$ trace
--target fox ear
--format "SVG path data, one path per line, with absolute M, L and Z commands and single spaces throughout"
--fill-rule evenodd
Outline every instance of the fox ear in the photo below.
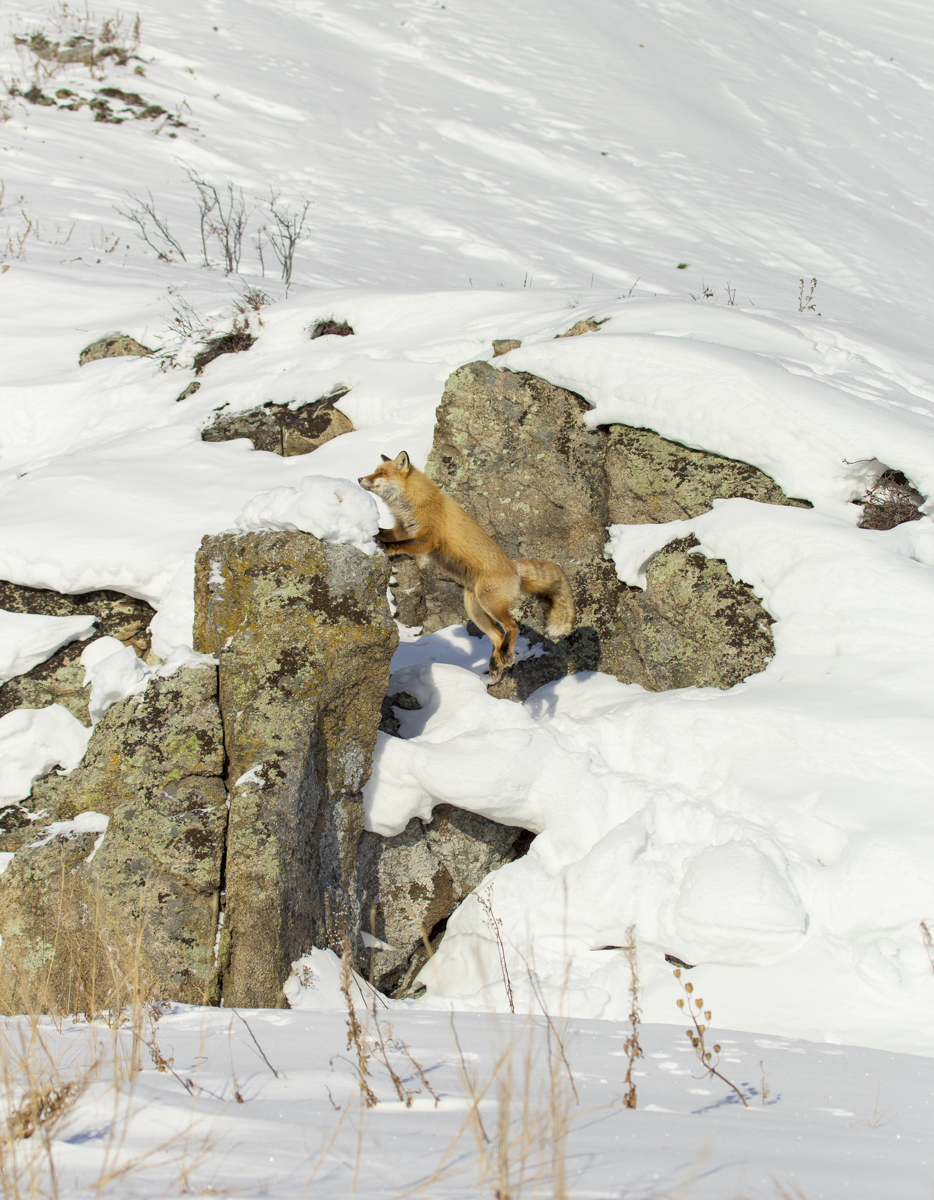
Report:
M 408 454 L 403 451 L 396 458 L 393 462 L 393 466 L 401 472 L 406 474 L 411 470 L 411 466 Z
M 382 462 L 388 462 L 390 461 L 389 457 L 383 454 L 381 454 L 381 458 Z

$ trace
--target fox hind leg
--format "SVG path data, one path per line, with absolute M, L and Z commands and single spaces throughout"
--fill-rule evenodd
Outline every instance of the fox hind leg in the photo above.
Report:
M 512 666 L 514 662 L 514 648 L 518 630 L 518 626 L 510 614 L 508 600 L 503 599 L 501 594 L 478 593 L 475 598 L 476 603 L 482 608 L 487 622 L 491 625 L 495 622 L 502 627 L 503 633 L 498 642 L 491 637 L 494 642 L 494 649 L 490 662 L 490 673 L 494 682 L 498 681 L 504 670 Z
M 491 615 L 472 590 L 465 588 L 464 593 L 465 609 L 469 618 L 488 636 L 493 646 L 489 666 L 489 670 L 493 684 L 498 682 L 505 668 L 513 664 L 513 646 L 517 628 L 506 610 L 507 621 L 514 626 L 511 639 L 507 625 L 500 621 L 506 631 L 505 636 L 497 626 Z M 506 654 L 501 651 L 505 643 L 507 647 Z

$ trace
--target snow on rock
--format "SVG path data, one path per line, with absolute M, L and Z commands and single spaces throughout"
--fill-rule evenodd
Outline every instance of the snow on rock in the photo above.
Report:
M 346 1000 L 341 988 L 342 962 L 333 950 L 313 948 L 310 952 L 292 963 L 291 972 L 282 989 L 291 1009 L 305 1011 L 323 1011 L 346 1008 Z M 355 1008 L 371 1006 L 375 1003 L 385 1006 L 385 999 L 354 971 L 351 971 L 350 988 L 351 1000 Z
M 80 657 L 85 670 L 84 685 L 92 684 L 88 707 L 92 723 L 96 725 L 113 705 L 128 696 L 141 693 L 151 679 L 168 677 L 183 667 L 216 665 L 216 659 L 209 655 L 201 654 L 188 647 L 177 647 L 165 662 L 155 667 L 149 666 L 138 657 L 134 648 L 111 637 L 103 637 L 90 644 Z
M 42 709 L 19 709 L 0 717 L 0 806 L 28 798 L 34 782 L 59 765 L 67 771 L 77 766 L 85 752 L 91 731 L 60 705 L 54 704 Z
M 526 972 L 533 961 L 549 1003 L 591 1016 L 623 1018 L 627 1006 L 624 956 L 602 948 L 624 945 L 630 923 L 648 949 L 646 1013 L 665 1020 L 672 1001 L 663 952 L 695 965 L 705 987 L 723 997 L 724 1020 L 736 1028 L 771 1028 L 818 1037 L 857 1038 L 889 1046 L 933 1046 L 923 1016 L 931 972 L 918 935 L 918 919 L 934 909 L 934 824 L 929 783 L 934 774 L 934 711 L 928 683 L 934 670 L 934 523 L 929 519 L 882 533 L 857 529 L 850 518 L 735 499 L 690 522 L 612 528 L 610 545 L 622 579 L 637 582 L 651 554 L 673 538 L 693 531 L 703 553 L 725 559 L 733 575 L 751 584 L 773 616 L 776 654 L 766 671 L 727 691 L 699 687 L 654 694 L 591 672 L 569 677 L 539 690 L 522 706 L 491 698 L 474 674 L 452 665 L 411 666 L 393 681 L 423 703 L 421 710 L 400 713 L 400 738 L 381 737 L 365 796 L 368 827 L 390 836 L 443 801 L 539 833 L 527 855 L 489 877 L 494 912 L 503 924 L 516 996 L 534 1007 Z M 450 919 L 445 940 L 420 977 L 434 998 L 470 1005 L 506 1003 L 494 939 L 481 907 L 471 897 Z
M 48 658 L 63 646 L 73 641 L 86 639 L 92 635 L 98 617 L 91 615 L 76 615 L 64 617 L 15 613 L 0 610 L 0 685 L 14 677 L 25 673 Z
M 720 345 L 683 333 L 672 337 L 658 329 L 650 335 L 615 331 L 625 327 L 625 319 L 589 338 L 557 339 L 524 346 L 496 359 L 496 368 L 530 372 L 584 396 L 594 407 L 585 419 L 590 428 L 615 422 L 652 429 L 667 438 L 755 465 L 774 479 L 788 495 L 826 505 L 861 497 L 885 465 L 903 471 L 928 500 L 924 511 L 934 511 L 934 411 L 918 408 L 917 399 L 906 387 L 888 388 L 883 394 L 857 393 L 822 380 L 792 360 L 785 345 L 769 346 L 771 330 L 760 326 L 758 343 L 731 346 L 731 320 L 721 320 Z
M 374 499 L 357 484 L 348 480 L 309 475 L 296 487 L 279 487 L 259 495 L 246 504 L 236 521 L 237 528 L 245 532 L 264 530 L 296 530 L 310 533 L 322 540 L 353 545 L 370 556 L 380 550 L 375 535 L 379 528 L 379 513 Z

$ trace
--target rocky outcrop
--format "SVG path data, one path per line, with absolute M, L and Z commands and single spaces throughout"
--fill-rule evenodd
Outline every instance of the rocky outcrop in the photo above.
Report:
M 381 991 L 400 997 L 409 994 L 419 970 L 441 942 L 448 917 L 488 874 L 524 852 L 531 836 L 521 829 L 502 825 L 449 805 L 439 805 L 428 825 L 413 817 L 401 834 L 387 838 L 367 831 L 361 838 L 359 853 L 363 928 L 372 935 L 359 969 Z
M 544 638 L 538 605 L 526 600 L 521 611 L 522 633 L 545 645 L 546 656 L 519 663 L 491 690 L 494 695 L 522 699 L 549 680 L 580 670 L 600 670 L 653 690 L 693 685 L 730 686 L 763 667 L 773 651 L 769 619 L 749 588 L 732 580 L 723 564 L 690 553 L 691 544 L 673 544 L 651 564 L 646 592 L 622 586 L 604 555 L 608 524 L 652 523 L 692 517 L 710 509 L 713 499 L 738 496 L 769 503 L 793 504 L 770 479 L 754 467 L 670 442 L 651 431 L 617 425 L 588 430 L 581 419 L 589 407 L 581 397 L 531 375 L 499 371 L 479 361 L 456 370 L 448 380 L 437 414 L 434 444 L 425 470 L 437 484 L 466 508 L 511 557 L 538 557 L 556 560 L 569 575 L 578 608 L 577 629 L 557 645 Z M 394 594 L 400 621 L 431 631 L 465 620 L 461 588 L 443 579 L 433 565 L 396 557 Z
M 195 649 L 216 654 L 219 662 L 219 695 L 224 731 L 229 799 L 223 926 L 219 944 L 219 968 L 224 1001 L 234 1005 L 278 1007 L 286 1004 L 281 990 L 292 962 L 313 947 L 339 949 L 345 936 L 359 955 L 360 912 L 356 881 L 358 842 L 363 829 L 362 787 L 367 780 L 397 632 L 385 598 L 389 563 L 348 546 L 323 543 L 304 533 L 270 532 L 205 538 L 197 559 Z
M 53 591 L 29 588 L 0 580 L 0 609 L 12 612 L 56 616 L 67 616 L 90 613 L 98 617 L 93 640 L 100 636 L 111 636 L 132 647 L 143 658 L 150 650 L 149 624 L 156 612 L 148 603 L 111 591 L 99 591 L 75 595 L 65 595 Z M 60 704 L 85 724 L 89 726 L 88 701 L 90 689 L 83 685 L 85 672 L 79 660 L 90 641 L 77 641 L 67 645 L 25 674 L 15 677 L 0 687 L 0 717 L 17 708 L 41 708 L 53 703 Z M 0 826 L 4 814 L 0 811 Z
M 28 802 L 15 808 L 26 817 L 4 837 L 4 848 L 16 853 L 0 880 L 0 1005 L 7 1011 L 25 1011 L 35 1006 L 88 1013 L 125 1000 L 119 981 L 140 978 L 148 994 L 191 1003 L 213 1002 L 219 997 L 214 949 L 227 816 L 223 778 L 224 752 L 215 667 L 185 668 L 172 677 L 153 680 L 144 692 L 114 705 L 94 730 L 84 761 L 66 777 L 49 776 L 37 783 Z
M 255 448 L 284 456 L 295 456 L 310 453 L 335 437 L 353 430 L 351 420 L 333 406 L 349 389 L 340 389 L 330 395 L 293 410 L 287 405 L 265 404 L 242 412 L 218 416 L 212 425 L 202 431 L 202 440 L 209 442 L 225 441 L 246 438 L 252 442 Z
M 114 334 L 90 344 L 79 354 L 79 365 L 84 365 L 89 362 L 107 358 L 127 356 L 150 356 L 154 352 L 127 335 Z
M 292 961 L 316 946 L 339 948 L 345 936 L 361 958 L 357 848 L 363 825 L 362 799 L 397 635 L 386 601 L 387 561 L 301 533 L 279 532 L 207 537 L 198 556 L 196 639 L 217 660 L 150 681 L 144 692 L 115 704 L 95 727 L 83 762 L 67 776 L 50 775 L 35 784 L 29 800 L 6 810 L 0 848 L 14 855 L 0 881 L 0 1008 L 93 1011 L 125 1001 L 125 983 L 139 979 L 146 995 L 191 1003 L 281 1006 Z

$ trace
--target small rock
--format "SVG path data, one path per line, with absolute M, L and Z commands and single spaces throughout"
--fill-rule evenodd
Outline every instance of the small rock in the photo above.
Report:
M 346 322 L 339 322 L 332 319 L 326 319 L 316 323 L 312 330 L 310 335 L 312 339 L 319 338 L 323 336 L 333 335 L 342 337 L 354 335 L 354 329 Z
M 556 338 L 576 337 L 589 332 L 597 331 L 610 318 L 605 318 L 599 321 L 591 317 L 577 322 L 568 330 L 562 334 L 556 335 Z
M 153 352 L 129 336 L 120 334 L 109 336 L 91 344 L 82 351 L 79 357 L 79 365 L 84 365 L 89 362 L 101 359 L 128 356 L 150 356 Z
M 221 355 L 233 353 L 239 353 L 250 349 L 257 339 L 245 329 L 241 328 L 220 336 L 210 339 L 204 343 L 204 348 L 194 359 L 193 364 L 197 375 L 201 375 L 208 364 Z
M 201 382 L 196 380 L 189 383 L 183 391 L 177 398 L 177 402 L 181 402 L 198 391 L 201 386 Z M 202 439 L 206 441 L 211 439 Z
M 293 410 L 287 405 L 267 404 L 237 413 L 218 416 L 211 426 L 202 431 L 202 440 L 210 442 L 227 441 L 242 438 L 250 439 L 256 449 L 286 456 L 295 456 L 309 453 L 333 438 L 353 430 L 353 424 L 334 405 L 349 389 L 339 389 L 332 394 Z
M 502 356 L 510 351 L 521 347 L 521 340 L 517 339 L 493 339 L 492 344 L 494 353 L 494 357 Z

